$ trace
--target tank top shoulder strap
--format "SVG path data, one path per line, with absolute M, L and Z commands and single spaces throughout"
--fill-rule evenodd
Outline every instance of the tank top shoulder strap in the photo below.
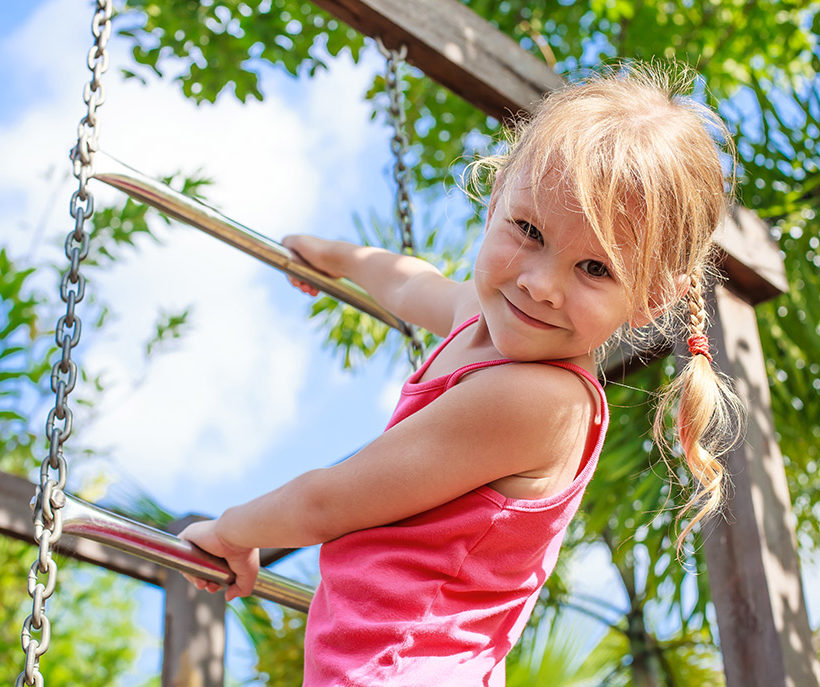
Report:
M 442 347 L 448 343 L 457 335 L 466 328 L 471 325 L 478 321 L 480 315 L 476 314 L 465 321 L 453 329 L 443 342 Z
M 453 386 L 466 374 L 476 370 L 501 365 L 509 364 L 516 362 L 509 359 L 498 359 L 496 360 L 484 361 L 468 364 L 452 372 L 447 378 L 445 389 L 449 389 Z

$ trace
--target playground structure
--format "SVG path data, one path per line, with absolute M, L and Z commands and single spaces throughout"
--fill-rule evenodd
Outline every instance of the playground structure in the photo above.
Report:
M 715 343 L 717 366 L 734 379 L 739 394 L 750 409 L 746 440 L 726 458 L 734 486 L 726 507 L 727 518 L 713 520 L 703 535 L 717 616 L 728 687 L 817 687 L 820 676 L 804 606 L 785 473 L 775 438 L 764 362 L 753 306 L 786 290 L 783 265 L 765 224 L 749 210 L 737 208 L 716 235 L 726 282 L 709 295 L 713 314 L 710 336 Z M 406 60 L 488 114 L 500 119 L 529 108 L 546 91 L 561 87 L 562 81 L 551 69 L 456 0 L 317 0 L 316 4 L 364 34 L 379 39 L 390 48 L 406 47 Z M 224 583 L 228 575 L 224 563 L 201 554 L 177 538 L 109 514 L 65 495 L 59 551 L 166 588 L 166 624 L 163 685 L 179 684 L 182 668 L 201 685 L 221 685 L 224 636 L 213 626 L 224 622 L 224 599 L 192 590 L 181 576 L 166 569 L 186 570 Z M 294 263 L 286 248 L 97 152 L 92 177 L 117 188 L 274 266 L 296 276 L 373 315 L 405 334 L 411 333 L 407 325 L 379 307 L 363 292 Z M 31 538 L 29 501 L 35 486 L 17 477 L 0 474 L 0 532 L 27 540 Z M 303 611 L 309 603 L 310 589 L 269 573 L 261 575 L 256 590 L 261 596 Z M 606 376 L 617 379 L 641 363 L 626 350 L 621 359 L 611 363 Z M 263 551 L 264 561 L 274 561 L 282 551 Z M 661 347 L 655 354 L 659 357 L 672 352 Z M 179 532 L 188 521 L 182 520 L 174 530 Z M 47 647 L 43 629 L 41 643 Z

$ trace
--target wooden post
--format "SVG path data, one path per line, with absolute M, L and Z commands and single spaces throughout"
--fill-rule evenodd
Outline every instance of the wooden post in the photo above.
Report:
M 727 687 L 819 687 L 820 669 L 812 644 L 799 568 L 789 494 L 781 455 L 775 438 L 767 376 L 753 306 L 726 288 L 718 287 L 710 297 L 710 310 L 714 310 L 709 334 L 717 367 L 735 380 L 736 391 L 748 409 L 746 438 L 725 460 L 731 482 L 724 517 L 714 518 L 704 530 L 704 542 L 713 601 L 716 608 Z
M 164 647 L 162 669 L 162 687 L 224 687 L 225 617 L 226 604 L 222 593 L 213 594 L 197 590 L 179 573 L 169 570 L 164 583 L 165 595 L 165 606 Z M 170 525 L 169 530 L 177 535 L 185 526 L 203 518 L 195 516 L 188 516 Z

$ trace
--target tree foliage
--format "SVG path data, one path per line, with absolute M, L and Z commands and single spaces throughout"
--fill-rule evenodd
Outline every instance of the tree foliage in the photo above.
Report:
M 271 687 L 289 687 L 302 684 L 303 676 L 304 637 L 305 615 L 286 608 L 275 608 L 254 598 L 250 597 L 241 600 L 239 604 L 232 607 L 236 612 L 256 653 L 257 659 L 253 678 Z
M 86 564 L 81 564 L 61 556 L 55 556 L 59 572 L 58 591 L 49 601 L 48 616 L 52 624 L 52 643 L 41 661 L 41 669 L 49 684 L 62 687 L 106 684 L 129 673 L 141 649 L 150 639 L 134 621 L 137 605 L 134 596 L 138 586 L 136 582 Z M 26 579 L 32 563 L 37 557 L 37 548 L 29 544 L 0 537 L 0 634 L 0 669 L 5 676 L 14 677 L 22 671 L 26 655 L 20 650 L 20 633 L 23 619 L 31 610 L 31 600 L 26 592 Z
M 742 110 L 753 115 L 740 118 L 739 106 L 728 106 L 723 109 L 740 122 L 742 169 L 742 199 L 773 225 L 772 232 L 782 251 L 789 285 L 788 293 L 757 307 L 759 327 L 771 389 L 772 405 L 779 445 L 784 457 L 801 542 L 807 551 L 813 551 L 820 540 L 820 428 L 820 363 L 820 233 L 820 155 L 820 82 L 817 78 L 801 82 L 793 89 L 777 88 L 777 80 L 759 71 L 752 74 L 743 94 L 748 101 Z

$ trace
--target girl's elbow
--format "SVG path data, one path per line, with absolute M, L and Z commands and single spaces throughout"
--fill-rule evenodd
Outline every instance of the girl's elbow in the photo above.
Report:
M 303 475 L 306 482 L 302 502 L 299 507 L 300 514 L 295 517 L 300 517 L 304 536 L 310 541 L 303 545 L 320 544 L 337 538 L 347 533 L 344 524 L 344 517 L 337 505 L 337 500 L 328 485 L 324 470 L 320 469 Z

